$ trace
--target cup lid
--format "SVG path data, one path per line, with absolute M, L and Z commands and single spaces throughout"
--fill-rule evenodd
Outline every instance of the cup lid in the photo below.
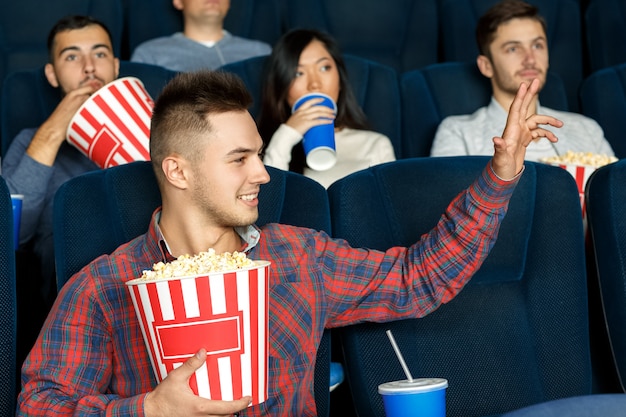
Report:
M 314 98 L 324 98 L 333 106 L 329 106 L 336 112 L 337 110 L 337 106 L 335 102 L 331 97 L 326 94 L 317 92 L 312 92 L 314 93 L 309 93 L 305 94 L 297 99 L 293 105 L 291 110 L 293 114 L 302 102 Z
M 394 381 L 381 384 L 378 387 L 379 394 L 394 394 L 417 393 L 424 393 L 443 389 L 448 387 L 448 383 L 447 379 L 441 378 L 418 378 L 410 382 L 407 380 Z

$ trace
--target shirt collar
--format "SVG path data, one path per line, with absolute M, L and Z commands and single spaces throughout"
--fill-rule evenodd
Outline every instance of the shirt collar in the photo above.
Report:
M 249 225 L 247 226 L 235 227 L 235 230 L 244 243 L 241 249 L 242 252 L 248 252 L 257 245 L 260 239 L 261 231 L 256 225 Z M 161 210 L 159 209 L 154 215 L 154 228 L 159 248 L 161 252 L 161 257 L 164 262 L 169 262 L 175 259 L 159 226 L 161 214 Z

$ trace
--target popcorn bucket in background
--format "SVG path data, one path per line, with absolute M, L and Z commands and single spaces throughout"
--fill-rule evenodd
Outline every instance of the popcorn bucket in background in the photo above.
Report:
M 229 272 L 210 273 L 198 276 L 156 280 L 136 279 L 127 282 L 156 378 L 160 382 L 172 371 L 203 347 L 207 350 L 206 364 L 196 371 L 189 383 L 194 393 L 205 398 L 217 400 L 233 400 L 248 395 L 252 396 L 252 405 L 264 402 L 268 395 L 268 292 L 269 262 L 258 261 L 256 265 Z
M 589 153 L 568 151 L 566 154 L 557 157 L 545 158 L 541 159 L 540 162 L 560 167 L 568 171 L 574 177 L 578 189 L 583 218 L 586 219 L 585 200 L 585 189 L 587 181 L 593 172 L 600 167 L 608 164 L 617 161 L 617 158 L 605 155 Z
M 125 77 L 117 79 L 98 90 L 81 106 L 70 122 L 67 132 L 67 141 L 102 168 L 106 168 L 139 160 L 149 160 L 149 148 L 150 122 L 154 102 L 139 79 L 132 77 Z
M 549 164 L 551 165 L 558 166 L 568 171 L 574 178 L 576 182 L 579 194 L 580 202 L 584 218 L 586 213 L 585 208 L 585 201 L 584 197 L 585 191 L 585 187 L 588 179 L 591 175 L 598 167 L 592 166 L 588 166 L 568 164 Z

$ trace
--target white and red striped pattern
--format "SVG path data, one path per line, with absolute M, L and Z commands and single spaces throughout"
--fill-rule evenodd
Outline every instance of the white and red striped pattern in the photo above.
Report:
M 154 104 L 152 99 L 141 81 L 134 77 L 122 77 L 106 85 L 92 95 L 79 109 L 68 126 L 67 135 L 67 141 L 73 145 L 102 168 L 106 168 L 139 160 L 149 160 L 149 149 L 150 121 Z
M 207 350 L 206 364 L 201 367 L 190 380 L 192 391 L 202 397 L 211 399 L 232 400 L 247 395 L 253 396 L 252 404 L 258 404 L 267 400 L 268 358 L 268 294 L 269 262 L 262 262 L 257 266 L 232 272 L 159 281 L 135 280 L 127 282 L 157 380 L 162 381 L 170 371 L 176 368 L 203 347 Z
M 584 199 L 585 188 L 587 181 L 591 175 L 597 168 L 592 166 L 587 166 L 567 164 L 559 164 L 558 166 L 568 171 L 574 178 L 576 182 L 578 189 L 581 207 L 583 212 L 583 217 L 586 217 L 586 212 L 585 208 Z

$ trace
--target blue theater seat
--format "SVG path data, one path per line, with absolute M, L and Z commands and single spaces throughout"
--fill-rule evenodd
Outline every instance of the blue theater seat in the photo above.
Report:
M 396 0 L 390 3 L 373 0 L 299 0 L 287 2 L 287 28 L 312 27 L 332 34 L 344 52 L 376 61 L 391 67 L 400 72 L 418 68 L 438 61 L 438 42 L 439 36 L 437 0 Z
M 446 378 L 450 384 L 447 390 L 447 417 L 475 417 L 492 416 L 533 404 L 570 396 L 590 394 L 592 389 L 587 304 L 587 288 L 582 217 L 577 189 L 572 176 L 561 168 L 529 162 L 512 197 L 496 243 L 482 266 L 462 291 L 454 299 L 423 318 L 402 320 L 389 323 L 364 323 L 339 329 L 345 360 L 346 379 L 351 390 L 358 417 L 384 416 L 382 400 L 376 389 L 380 383 L 406 378 L 385 332 L 391 330 L 413 376 Z M 354 246 L 382 249 L 410 245 L 434 226 L 453 197 L 475 179 L 487 163 L 488 157 L 445 157 L 407 159 L 373 167 L 341 179 L 329 188 L 333 236 L 345 239 Z
M 586 46 L 591 72 L 607 67 L 623 63 L 626 63 L 626 48 L 618 46 L 626 44 L 626 3 L 622 0 L 590 0 L 584 12 L 584 27 Z
M 626 158 L 626 141 L 624 137 L 626 130 L 626 88 L 626 63 L 600 69 L 593 73 L 583 81 L 580 91 L 582 109 L 583 113 L 597 121 L 603 129 L 605 136 L 618 158 Z
M 15 251 L 13 241 L 13 218 L 10 194 L 4 179 L 0 176 L 0 417 L 15 416 L 16 397 L 18 384 L 18 366 L 16 362 L 16 320 L 17 322 Z
M 624 220 L 624 209 L 626 202 L 626 160 L 622 160 L 615 163 L 602 167 L 595 171 L 587 182 L 586 191 L 586 204 L 589 233 L 593 250 L 591 254 L 595 265 L 595 277 L 599 285 L 605 322 L 608 332 L 611 349 L 609 361 L 614 363 L 617 369 L 619 382 L 623 391 L 626 380 L 626 329 L 624 325 L 626 318 L 626 224 Z
M 154 209 L 160 205 L 161 198 L 150 162 L 142 161 L 88 173 L 70 180 L 60 187 L 55 198 L 54 211 L 55 228 L 54 233 L 57 276 L 57 285 L 59 290 L 70 277 L 99 255 L 109 253 L 122 244 L 146 232 Z M 268 167 L 271 181 L 261 186 L 259 216 L 257 224 L 262 225 L 269 222 L 276 222 L 309 227 L 319 230 L 330 231 L 330 223 L 328 199 L 325 189 L 318 183 L 301 175 Z M 330 348 L 330 334 L 326 331 L 318 350 L 315 383 L 315 397 L 319 416 L 327 416 L 329 412 Z

